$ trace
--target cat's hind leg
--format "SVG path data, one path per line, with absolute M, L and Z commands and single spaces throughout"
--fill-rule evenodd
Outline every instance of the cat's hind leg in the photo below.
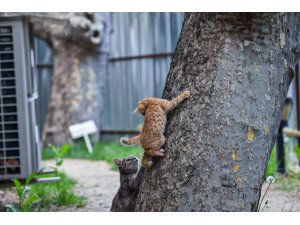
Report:
M 142 165 L 148 169 L 152 167 L 153 163 L 152 159 L 151 161 L 151 156 L 149 155 L 145 152 L 144 151 L 143 157 L 141 161 Z

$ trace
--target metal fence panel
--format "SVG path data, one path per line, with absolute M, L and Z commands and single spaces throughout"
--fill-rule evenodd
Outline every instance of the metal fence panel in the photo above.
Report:
M 140 99 L 148 97 L 161 97 L 167 73 L 170 65 L 172 52 L 174 51 L 181 28 L 183 20 L 183 13 L 113 13 L 113 30 L 111 46 L 111 54 L 110 58 L 105 101 L 105 109 L 102 130 L 106 133 L 110 133 L 110 131 L 122 133 L 130 132 L 138 130 L 138 126 L 143 120 L 142 116 L 132 115 L 131 113 Z

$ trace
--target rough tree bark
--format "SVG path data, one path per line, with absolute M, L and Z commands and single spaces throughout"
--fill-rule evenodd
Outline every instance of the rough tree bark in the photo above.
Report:
M 39 14 L 32 15 L 32 20 L 34 24 L 34 31 L 37 36 L 49 43 L 53 50 L 54 58 L 54 71 L 52 83 L 51 99 L 49 100 L 48 111 L 43 131 L 42 138 L 43 144 L 49 143 L 60 145 L 72 141 L 67 128 L 71 125 L 91 119 L 100 127 L 102 107 L 103 109 L 105 77 L 107 66 L 110 28 L 110 13 L 51 13 Z
M 169 115 L 166 133 L 165 157 L 157 160 L 152 169 L 147 171 L 141 185 L 136 207 L 136 211 L 256 211 L 269 156 L 275 140 L 279 125 L 283 106 L 290 83 L 293 77 L 296 60 L 299 54 L 299 31 L 300 17 L 298 13 L 187 13 L 185 17 L 183 28 L 177 45 L 162 97 L 170 99 L 182 91 L 187 89 L 191 91 L 191 97 L 177 109 Z

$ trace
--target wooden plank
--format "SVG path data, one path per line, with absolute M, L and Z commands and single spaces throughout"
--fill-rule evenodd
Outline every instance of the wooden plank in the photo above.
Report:
M 298 130 L 292 130 L 287 128 L 286 127 L 283 131 L 284 134 L 288 136 L 293 136 L 299 138 L 300 138 L 300 131 Z

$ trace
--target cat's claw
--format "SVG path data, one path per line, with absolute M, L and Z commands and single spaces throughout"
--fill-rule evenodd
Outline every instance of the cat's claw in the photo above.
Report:
M 165 149 L 164 151 L 164 149 L 160 149 L 157 155 L 158 156 L 162 156 L 160 157 L 164 156 Z
M 190 91 L 184 91 L 185 97 L 188 98 L 189 98 L 190 94 Z
M 142 161 L 142 164 L 145 168 L 150 169 L 152 167 L 153 163 L 153 161 Z
M 153 163 L 153 161 L 149 161 L 147 164 L 147 167 L 148 169 L 152 167 Z

